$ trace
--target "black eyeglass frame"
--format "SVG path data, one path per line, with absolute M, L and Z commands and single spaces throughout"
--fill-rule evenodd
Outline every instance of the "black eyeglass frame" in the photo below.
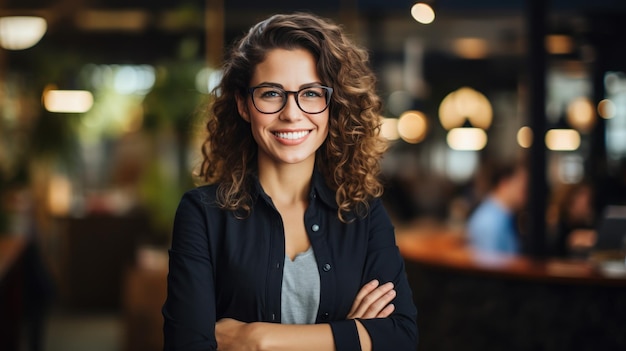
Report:
M 333 88 L 321 85 L 316 85 L 304 87 L 296 91 L 288 91 L 276 86 L 270 85 L 258 85 L 260 86 L 249 87 L 248 92 L 255 108 L 259 112 L 265 114 L 272 114 L 277 113 L 284 109 L 290 94 L 294 94 L 295 101 L 299 109 L 305 113 L 310 114 L 319 114 L 327 110 L 330 105 L 331 97 L 334 90 Z M 257 106 L 253 94 L 256 89 L 261 88 L 266 88 L 269 87 L 274 88 L 282 91 L 285 93 L 284 98 L 282 104 L 280 108 L 273 112 L 265 112 L 260 110 Z M 326 106 L 321 111 L 317 112 L 309 112 L 304 110 L 300 105 L 298 97 L 300 92 L 307 89 L 311 89 L 312 88 L 321 88 L 327 91 L 326 100 Z

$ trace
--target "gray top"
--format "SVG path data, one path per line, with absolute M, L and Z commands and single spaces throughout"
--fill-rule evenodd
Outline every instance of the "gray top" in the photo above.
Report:
M 311 246 L 307 251 L 299 254 L 291 261 L 290 257 L 285 257 L 281 296 L 281 323 L 286 324 L 314 324 L 318 313 L 320 297 L 320 278 L 314 253 Z

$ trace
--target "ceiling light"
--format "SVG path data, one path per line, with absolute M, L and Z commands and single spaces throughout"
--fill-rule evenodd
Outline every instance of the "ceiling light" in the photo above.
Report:
M 435 18 L 435 13 L 431 6 L 425 3 L 421 2 L 412 6 L 411 10 L 411 14 L 414 19 L 418 22 L 424 24 L 429 24 L 433 22 Z
M 47 24 L 46 20 L 40 17 L 28 16 L 9 16 L 0 18 L 0 46 L 5 49 L 10 50 L 21 50 L 29 48 L 35 45 L 41 40 L 47 29 Z
M 488 129 L 491 125 L 493 112 L 489 100 L 481 93 L 469 87 L 463 87 L 448 94 L 442 101 L 439 108 L 439 118 L 442 125 L 445 129 L 449 130 L 453 128 L 460 127 L 468 120 L 472 126 L 484 129 Z
M 458 128 L 454 128 L 449 131 L 447 135 L 447 143 L 452 150 L 469 151 L 476 151 L 481 150 L 487 145 L 487 136 L 484 130 L 479 128 L 465 127 Z
M 546 145 L 548 149 L 555 151 L 573 151 L 578 149 L 581 143 L 580 134 L 576 130 L 570 129 L 552 129 L 547 132 L 545 138 Z
M 93 104 L 93 96 L 89 91 L 77 90 L 48 90 L 44 92 L 43 100 L 45 109 L 50 112 L 63 113 L 83 113 L 89 111 Z

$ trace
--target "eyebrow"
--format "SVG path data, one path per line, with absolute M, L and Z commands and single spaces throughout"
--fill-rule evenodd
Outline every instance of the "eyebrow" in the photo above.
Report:
M 282 84 L 271 82 L 263 82 L 255 86 L 267 86 L 276 87 L 280 88 L 284 90 L 284 86 Z M 313 82 L 309 83 L 306 83 L 299 86 L 298 89 L 301 89 L 313 86 L 324 85 L 320 82 Z

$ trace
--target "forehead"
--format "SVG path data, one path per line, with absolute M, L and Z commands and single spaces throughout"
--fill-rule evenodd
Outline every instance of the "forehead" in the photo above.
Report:
M 321 81 L 317 72 L 317 63 L 315 57 L 308 51 L 304 49 L 273 49 L 267 52 L 265 59 L 256 66 L 253 73 L 251 81 L 251 85 L 257 85 L 263 83 L 276 83 L 281 85 L 286 89 L 296 89 L 302 85 Z

